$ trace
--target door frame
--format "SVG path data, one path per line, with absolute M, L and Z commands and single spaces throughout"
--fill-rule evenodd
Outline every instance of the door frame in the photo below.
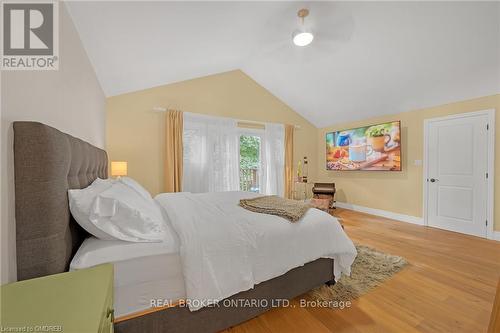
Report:
M 494 234 L 494 184 L 495 136 L 495 109 L 487 109 L 485 110 L 450 115 L 448 116 L 424 119 L 424 127 L 423 131 L 424 141 L 423 172 L 423 213 L 424 225 L 428 227 L 428 195 L 429 185 L 427 180 L 428 178 L 428 139 L 429 127 L 431 123 L 441 121 L 485 115 L 488 117 L 488 124 L 489 128 L 487 133 L 488 137 L 487 166 L 488 177 L 487 184 L 487 210 L 486 214 L 488 223 L 486 235 L 482 238 L 495 239 Z

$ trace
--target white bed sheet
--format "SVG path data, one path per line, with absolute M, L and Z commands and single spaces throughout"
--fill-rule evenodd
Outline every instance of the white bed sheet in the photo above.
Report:
M 114 297 L 115 315 L 118 317 L 150 308 L 154 306 L 151 302 L 159 302 L 162 304 L 167 301 L 174 303 L 181 299 L 185 299 L 186 295 L 180 261 L 180 257 L 178 253 L 172 253 L 136 258 L 124 261 L 114 262 L 115 278 Z
M 316 209 L 309 209 L 298 222 L 292 223 L 279 216 L 255 213 L 244 209 L 238 205 L 240 199 L 259 196 L 259 194 L 243 192 L 196 193 L 169 193 L 159 194 L 155 198 L 163 207 L 170 223 L 180 239 L 180 253 L 187 297 L 189 307 L 193 311 L 250 288 L 259 283 L 281 275 L 290 270 L 322 257 L 334 259 L 334 272 L 336 281 L 344 274 L 349 275 L 351 265 L 357 253 L 354 245 L 345 233 L 336 219 L 327 213 Z
M 184 282 L 178 249 L 178 243 L 173 239 L 160 243 L 133 243 L 121 241 L 112 241 L 100 240 L 94 237 L 90 237 L 85 240 L 75 255 L 70 265 L 70 270 L 82 269 L 105 263 L 112 263 L 114 267 L 114 300 L 115 316 L 118 317 L 130 314 L 150 308 L 152 300 L 168 301 L 175 302 L 186 297 Z

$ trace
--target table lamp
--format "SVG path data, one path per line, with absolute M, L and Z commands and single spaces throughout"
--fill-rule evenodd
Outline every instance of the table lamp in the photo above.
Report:
M 125 161 L 112 161 L 111 164 L 111 175 L 112 177 L 116 177 L 118 178 L 122 176 L 127 176 L 127 162 Z

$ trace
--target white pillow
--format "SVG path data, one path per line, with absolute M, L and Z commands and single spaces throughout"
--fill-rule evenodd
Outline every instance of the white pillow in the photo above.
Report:
M 76 189 L 68 190 L 69 205 L 71 213 L 78 224 L 90 234 L 100 239 L 107 240 L 114 240 L 115 238 L 109 235 L 95 226 L 89 219 L 90 211 L 92 205 L 97 196 L 104 191 L 111 188 L 113 181 L 109 179 L 104 180 L 98 178 L 90 185 L 83 189 Z
M 121 182 L 114 182 L 112 186 L 98 195 L 95 199 L 90 210 L 89 220 L 99 229 L 115 239 L 136 242 L 150 242 L 161 241 L 164 237 L 166 226 L 159 205 L 152 199 L 146 199 L 135 190 Z
M 152 198 L 150 193 L 142 186 L 136 181 L 133 179 L 129 177 L 119 177 L 118 181 L 123 183 L 139 193 L 140 195 L 146 199 L 151 200 Z

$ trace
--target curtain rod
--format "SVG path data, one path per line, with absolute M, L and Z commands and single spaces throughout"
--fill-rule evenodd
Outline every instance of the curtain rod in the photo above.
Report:
M 246 120 L 234 118 L 232 118 L 238 120 L 238 122 L 243 123 L 253 124 L 258 125 L 264 125 L 264 123 L 257 121 Z M 152 109 L 152 111 L 157 112 L 166 112 L 172 109 L 158 106 L 154 106 Z M 302 127 L 299 125 L 294 125 L 295 130 L 296 129 L 300 129 Z

